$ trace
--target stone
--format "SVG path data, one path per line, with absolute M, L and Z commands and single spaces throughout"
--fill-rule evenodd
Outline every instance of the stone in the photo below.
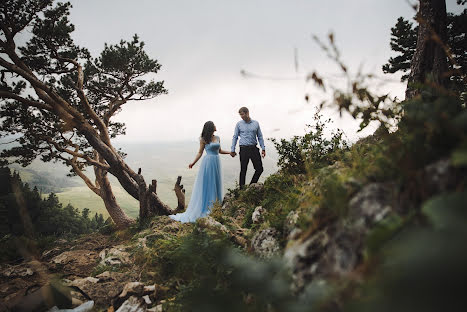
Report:
M 219 230 L 224 233 L 230 233 L 225 225 L 224 225 L 212 218 L 213 217 L 208 216 L 208 217 L 198 219 L 198 224 L 203 227 L 206 228 L 210 228 L 215 230 Z
M 130 255 L 129 253 L 125 251 L 125 246 L 121 245 L 117 246 L 115 246 L 109 249 L 107 248 L 103 249 L 99 254 L 99 256 L 101 259 L 100 265 L 116 265 L 131 264 Z
M 54 271 L 58 271 L 65 274 L 72 274 L 76 276 L 89 276 L 92 272 L 95 267 L 96 263 L 98 259 L 98 254 L 96 251 L 84 250 L 69 250 L 71 251 L 66 251 L 56 256 L 50 260 L 48 264 L 50 269 Z
M 147 310 L 146 305 L 143 299 L 142 298 L 138 298 L 134 296 L 132 296 L 126 300 L 116 311 L 117 312 L 144 312 Z
M 259 207 L 256 207 L 252 215 L 252 222 L 256 224 L 260 223 L 264 221 L 264 214 L 266 210 L 261 206 L 257 206 Z
M 152 302 L 149 297 L 150 296 L 146 295 L 142 297 L 146 304 L 148 305 L 152 304 Z
M 293 210 L 289 212 L 289 213 L 286 217 L 284 224 L 284 235 L 289 235 L 294 228 L 295 228 L 299 217 L 299 213 L 295 210 Z
M 54 248 L 43 252 L 41 257 L 44 261 L 44 259 L 57 256 L 61 251 L 61 248 L 57 247 Z
M 29 267 L 21 265 L 17 266 L 10 266 L 1 272 L 2 275 L 9 278 L 30 276 L 34 274 L 34 271 Z
M 93 311 L 94 305 L 94 301 L 87 301 L 72 309 L 60 309 L 56 306 L 46 312 L 84 312 Z
M 105 272 L 95 277 L 97 278 L 89 277 L 81 278 L 71 281 L 71 285 L 77 287 L 96 303 L 98 305 L 110 305 L 113 299 L 118 298 L 127 284 L 135 277 L 128 273 L 112 272 Z M 120 304 L 127 299 L 125 298 L 120 300 Z
M 300 292 L 315 279 L 319 279 L 340 276 L 345 276 L 355 269 L 362 257 L 361 253 L 365 236 L 360 231 L 349 228 L 341 224 L 335 224 L 326 228 L 311 235 L 303 240 L 288 244 L 288 248 L 284 251 L 284 259 L 286 264 L 292 271 L 293 283 L 292 288 L 294 292 Z
M 366 232 L 375 224 L 380 221 L 392 211 L 395 209 L 394 205 L 396 201 L 396 188 L 394 183 L 372 183 L 363 187 L 349 202 L 349 217 L 352 223 L 365 232 Z
M 294 228 L 289 234 L 287 238 L 290 241 L 298 239 L 303 232 L 302 230 L 298 228 Z
M 338 276 L 343 277 L 353 271 L 361 260 L 366 236 L 374 226 L 394 211 L 397 197 L 397 191 L 394 183 L 370 183 L 362 188 L 350 200 L 348 206 L 348 217 L 344 220 L 331 223 L 315 233 L 309 233 L 307 237 L 303 237 L 299 240 L 289 242 L 284 253 L 284 260 L 292 271 L 293 281 L 293 289 L 296 293 L 301 291 L 314 280 Z M 295 239 L 290 236 L 290 240 Z
M 71 282 L 71 286 L 75 286 L 81 289 L 83 289 L 85 284 L 91 283 L 92 284 L 96 284 L 100 281 L 99 280 L 98 278 L 91 277 L 88 277 L 84 278 L 76 279 Z
M 255 254 L 262 258 L 270 258 L 278 254 L 280 249 L 279 244 L 276 238 L 278 234 L 274 228 L 267 228 L 256 233 L 252 239 L 251 246 Z
M 263 191 L 264 189 L 264 184 L 259 182 L 257 183 L 253 183 L 248 186 L 249 189 L 253 188 L 254 189 L 257 191 Z
M 161 304 L 158 305 L 152 308 L 145 310 L 148 312 L 163 312 L 163 305 Z
M 123 290 L 119 296 L 121 298 L 125 298 L 131 295 L 135 294 L 140 295 L 143 293 L 144 285 L 143 283 L 139 282 L 130 282 L 125 285 Z
M 451 165 L 449 157 L 446 159 L 442 159 L 429 165 L 424 168 L 424 173 L 423 182 L 425 183 L 426 191 L 431 195 L 447 191 L 454 188 L 456 184 L 457 180 L 456 173 L 456 169 Z

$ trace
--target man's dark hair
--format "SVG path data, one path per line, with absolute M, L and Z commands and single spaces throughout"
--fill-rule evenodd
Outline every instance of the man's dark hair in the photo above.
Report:
M 248 113 L 249 113 L 249 111 L 247 107 L 241 107 L 238 112 L 241 113 L 241 112 Z

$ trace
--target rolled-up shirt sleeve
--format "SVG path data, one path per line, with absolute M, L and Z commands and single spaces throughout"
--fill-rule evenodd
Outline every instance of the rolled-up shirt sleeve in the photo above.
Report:
M 239 125 L 237 122 L 237 125 L 235 127 L 234 133 L 232 141 L 231 152 L 235 152 L 235 150 L 239 134 Z
M 259 125 L 259 122 L 258 125 L 257 135 L 259 143 L 263 151 L 264 149 L 265 151 L 265 148 L 263 136 L 261 129 Z

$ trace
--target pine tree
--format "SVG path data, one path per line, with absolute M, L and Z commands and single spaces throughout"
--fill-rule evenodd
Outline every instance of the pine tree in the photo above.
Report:
M 401 71 L 405 73 L 410 70 L 410 64 L 416 47 L 418 27 L 413 27 L 413 23 L 410 22 L 402 17 L 399 17 L 395 26 L 391 28 L 391 40 L 390 45 L 392 50 L 400 54 L 395 57 L 390 57 L 387 64 L 383 65 L 382 69 L 384 73 L 394 73 Z M 408 74 L 404 74 L 401 78 L 401 82 L 408 79 Z
M 452 57 L 455 64 L 448 62 L 450 74 L 450 79 L 449 88 L 457 91 L 461 93 L 466 91 L 466 87 L 465 83 L 467 68 L 467 41 L 466 37 L 467 29 L 467 9 L 464 9 L 460 14 L 447 13 L 447 45 L 449 46 Z M 382 66 L 383 73 L 389 73 L 404 72 L 400 81 L 406 81 L 410 74 L 410 67 L 417 43 L 418 26 L 414 27 L 413 23 L 401 17 L 399 17 L 395 26 L 391 28 L 391 39 L 390 43 L 391 49 L 397 53 L 397 56 L 389 58 L 388 62 Z M 465 5 L 467 1 L 458 1 L 458 4 Z
M 124 124 L 113 119 L 125 107 L 136 101 L 148 100 L 167 92 L 162 81 L 149 80 L 149 76 L 157 73 L 162 65 L 146 54 L 143 44 L 136 35 L 129 41 L 122 40 L 119 44 L 106 45 L 98 58 L 93 58 L 88 50 L 75 44 L 71 35 L 75 27 L 69 20 L 70 2 L 63 3 L 50 0 L 2 0 L 0 4 L 0 119 L 0 135 L 22 135 L 17 139 L 18 145 L 0 153 L 0 164 L 14 161 L 26 166 L 38 156 L 43 161 L 57 161 L 69 166 L 72 174 L 78 175 L 95 194 L 101 197 L 108 212 L 118 227 L 125 227 L 135 222 L 120 207 L 113 193 L 107 174 L 113 174 L 125 190 L 140 203 L 140 218 L 170 214 L 175 211 L 162 202 L 154 190 L 146 182 L 140 171 L 131 169 L 124 160 L 125 154 L 113 146 L 111 139 L 125 132 Z M 185 197 L 178 179 L 174 190 L 178 200 L 177 210 L 184 210 Z M 17 35 L 26 29 L 32 36 L 26 43 L 18 40 Z M 94 169 L 95 182 L 84 173 L 87 166 Z M 13 79 L 6 80 L 5 75 L 11 75 Z

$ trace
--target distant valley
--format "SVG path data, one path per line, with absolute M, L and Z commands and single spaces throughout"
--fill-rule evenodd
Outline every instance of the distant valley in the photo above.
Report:
M 125 143 L 115 144 L 116 148 L 121 148 L 127 155 L 126 160 L 130 167 L 136 170 L 140 167 L 147 183 L 153 179 L 157 179 L 157 192 L 161 199 L 171 207 L 176 207 L 176 199 L 173 189 L 177 176 L 182 176 L 182 183 L 186 190 L 187 204 L 191 195 L 192 188 L 201 160 L 196 165 L 193 169 L 188 169 L 188 165 L 195 157 L 199 144 L 195 141 L 187 141 L 185 142 L 157 143 Z M 16 165 L 10 167 L 19 171 L 22 179 L 32 187 L 36 186 L 43 195 L 53 192 L 57 194 L 61 202 L 65 205 L 69 203 L 80 209 L 89 208 L 92 213 L 96 212 L 108 215 L 104 207 L 102 200 L 89 189 L 79 177 L 66 177 L 69 170 L 65 165 L 50 163 L 44 163 L 36 159 L 31 165 L 25 168 Z M 235 187 L 239 172 L 239 157 L 232 158 L 228 155 L 221 155 L 224 185 L 224 193 L 230 188 Z M 110 175 L 112 185 L 116 198 L 123 209 L 133 217 L 137 217 L 139 210 L 138 202 L 126 193 L 115 178 Z M 277 171 L 277 153 L 270 142 L 267 146 L 267 156 L 263 160 L 264 171 L 260 179 L 260 183 L 268 176 Z M 247 183 L 251 178 L 254 170 L 251 162 L 247 174 Z M 228 149 L 230 145 L 224 144 L 223 148 Z M 88 169 L 90 176 L 92 171 Z

